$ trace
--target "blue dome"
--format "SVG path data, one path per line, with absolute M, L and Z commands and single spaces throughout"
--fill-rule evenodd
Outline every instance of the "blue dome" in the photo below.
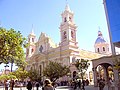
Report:
M 101 43 L 105 43 L 106 42 L 103 37 L 98 37 L 95 42 L 95 44 Z

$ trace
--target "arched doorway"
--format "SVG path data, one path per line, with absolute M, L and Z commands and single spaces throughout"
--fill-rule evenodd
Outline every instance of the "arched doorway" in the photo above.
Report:
M 95 77 L 97 81 L 96 82 L 96 86 L 98 86 L 98 82 L 100 78 L 101 79 L 105 80 L 105 84 L 108 84 L 109 82 L 109 78 L 112 78 L 110 77 L 110 73 L 112 73 L 113 72 L 113 68 L 111 64 L 107 63 L 102 63 L 102 61 L 99 65 L 98 63 L 98 66 L 96 66 L 94 71 L 96 72 L 93 72 L 97 74 L 94 75 L 94 79 Z M 112 77 L 113 79 L 113 74 Z M 110 72 L 110 71 L 111 71 L 112 72 Z
M 98 75 L 100 78 L 104 78 L 105 80 L 106 85 L 108 85 L 109 80 L 110 78 L 114 79 L 115 85 L 115 90 L 120 90 L 118 89 L 120 84 L 119 74 L 118 70 L 114 68 L 115 63 L 116 64 L 115 60 L 116 58 L 120 58 L 120 55 L 117 56 L 106 56 L 96 59 L 92 60 L 93 67 L 92 71 L 93 69 L 94 79 L 94 86 L 98 86 L 97 80 L 98 78 L 97 79 Z M 100 71 L 98 74 L 98 67 L 100 67 Z

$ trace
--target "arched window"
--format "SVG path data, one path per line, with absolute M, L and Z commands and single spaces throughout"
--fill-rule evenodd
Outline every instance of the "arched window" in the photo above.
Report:
M 67 20 L 65 16 L 64 21 L 65 23 Z
M 34 50 L 34 49 L 32 47 L 31 52 L 32 54 Z
M 34 38 L 32 38 L 32 42 L 34 42 Z
M 69 21 L 72 21 L 71 18 L 72 17 L 69 17 Z
M 43 46 L 41 45 L 39 49 L 39 50 L 42 54 L 43 50 Z
M 65 40 L 67 36 L 66 35 L 66 31 L 64 31 L 64 38 Z
M 77 73 L 76 71 L 73 71 L 73 80 L 75 80 Z
M 97 51 L 100 52 L 99 48 L 97 48 Z
M 105 51 L 105 47 L 103 47 L 103 51 Z
M 73 32 L 74 31 L 71 31 L 71 35 L 72 39 L 74 35 Z

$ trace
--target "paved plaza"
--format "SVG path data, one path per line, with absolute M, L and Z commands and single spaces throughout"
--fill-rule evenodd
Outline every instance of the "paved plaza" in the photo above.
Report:
M 91 85 L 87 86 L 85 86 L 85 90 L 99 90 L 99 88 L 97 87 L 95 87 Z M 56 90 L 74 90 L 71 88 L 67 88 L 63 86 L 61 86 L 55 89 Z M 27 90 L 26 87 L 21 87 L 23 88 L 14 88 L 14 90 Z M 104 89 L 104 90 L 108 90 L 108 89 L 107 85 Z M 5 90 L 5 89 L 1 87 L 0 90 Z M 35 86 L 32 90 L 36 90 Z M 42 90 L 40 86 L 39 90 Z M 79 90 L 81 89 L 77 89 L 75 90 Z

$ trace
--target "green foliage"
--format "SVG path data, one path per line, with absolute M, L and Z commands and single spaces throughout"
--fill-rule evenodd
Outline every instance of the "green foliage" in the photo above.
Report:
M 113 68 L 119 71 L 120 71 L 120 58 L 119 58 L 115 56 L 113 56 L 114 63 L 114 67 Z
M 24 71 L 23 68 L 21 68 L 17 69 L 15 72 L 11 72 L 10 74 L 16 76 L 16 77 L 18 80 L 22 80 L 22 81 L 28 77 L 28 73 L 25 69 Z
M 69 67 L 61 65 L 62 64 L 55 62 L 51 62 L 50 60 L 49 65 L 46 66 L 43 72 L 43 75 L 49 78 L 50 78 L 51 82 L 52 80 L 53 82 L 61 77 L 62 77 L 68 74 L 69 72 L 70 74 L 70 70 Z
M 115 69 L 120 71 L 120 62 L 117 62 L 114 66 Z
M 16 79 L 16 76 L 10 74 L 8 75 L 4 74 L 0 76 L 0 80 L 7 80 Z
M 85 73 L 87 70 L 90 64 L 87 62 L 90 60 L 86 60 L 82 59 L 80 60 L 78 59 L 75 64 L 76 68 L 81 72 L 82 70 L 82 73 Z
M 32 69 L 28 71 L 28 76 L 32 81 L 36 81 L 41 79 L 41 77 L 37 71 L 38 70 L 34 70 Z
M 14 63 L 18 64 L 16 63 L 21 62 L 25 59 L 25 55 L 24 52 L 23 47 L 27 47 L 28 44 L 26 42 L 26 38 L 23 37 L 19 31 L 18 32 L 11 28 L 10 30 L 6 30 L 5 28 L 0 28 L 0 62 L 3 63 L 13 63 L 13 59 L 14 61 Z

